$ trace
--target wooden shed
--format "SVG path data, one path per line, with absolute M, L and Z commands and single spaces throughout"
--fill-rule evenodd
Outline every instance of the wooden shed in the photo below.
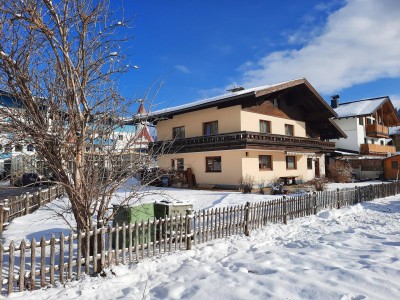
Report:
M 384 159 L 384 176 L 386 180 L 399 180 L 400 178 L 400 154 L 396 154 L 396 155 L 391 156 Z

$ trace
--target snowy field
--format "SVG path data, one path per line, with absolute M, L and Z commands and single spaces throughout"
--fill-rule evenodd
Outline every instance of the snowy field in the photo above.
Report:
M 395 196 L 338 210 L 322 211 L 317 215 L 289 221 L 288 225 L 272 224 L 261 230 L 252 231 L 249 238 L 241 235 L 214 241 L 197 246 L 194 250 L 182 252 L 142 261 L 136 265 L 114 267 L 106 273 L 108 278 L 96 277 L 84 277 L 80 280 L 46 290 L 13 294 L 8 298 L 15 299 L 341 299 L 345 300 L 378 299 L 400 299 L 400 196 Z M 194 200 L 195 209 L 208 208 L 214 206 L 224 206 L 251 201 L 260 201 L 272 196 L 252 195 L 245 195 L 238 193 L 167 189 L 163 195 L 178 200 Z M 28 238 L 38 235 L 49 234 L 51 230 L 68 232 L 68 228 L 59 221 L 48 217 L 49 212 L 41 209 L 33 214 L 14 220 L 3 234 L 5 240 Z M 51 205 L 63 205 L 58 202 Z

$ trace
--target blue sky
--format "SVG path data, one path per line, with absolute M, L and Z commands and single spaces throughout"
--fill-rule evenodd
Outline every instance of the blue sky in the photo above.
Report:
M 130 31 L 134 36 L 126 51 L 129 55 L 129 63 L 140 67 L 120 78 L 120 91 L 125 97 L 132 98 L 144 97 L 153 103 L 153 110 L 178 105 L 222 94 L 235 84 L 246 88 L 282 82 L 301 77 L 306 77 L 328 102 L 331 95 L 340 94 L 342 102 L 374 97 L 389 95 L 396 106 L 400 106 L 400 0 L 376 0 L 298 1 L 294 0 L 266 1 L 219 0 L 209 1 L 155 1 L 119 0 L 112 2 L 112 8 L 124 7 L 124 18 L 134 18 Z

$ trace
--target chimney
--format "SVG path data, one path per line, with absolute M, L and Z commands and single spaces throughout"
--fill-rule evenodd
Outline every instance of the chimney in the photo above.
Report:
M 338 108 L 339 104 L 339 100 L 340 96 L 338 95 L 334 95 L 332 96 L 331 97 L 331 106 L 333 109 Z
M 227 91 L 232 93 L 244 90 L 244 88 L 240 86 L 233 86 L 233 88 L 227 90 Z

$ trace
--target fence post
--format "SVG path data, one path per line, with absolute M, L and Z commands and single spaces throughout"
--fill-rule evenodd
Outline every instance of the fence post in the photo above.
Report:
M 191 241 L 192 235 L 192 217 L 193 219 L 192 211 L 193 210 L 189 209 L 187 210 L 186 211 L 186 250 L 191 250 L 192 245 Z M 161 239 L 160 242 L 161 244 Z
M 4 203 L 0 203 L 0 233 L 4 232 L 3 231 L 4 215 Z
M 244 221 L 245 225 L 244 232 L 246 236 L 249 236 L 249 226 L 248 222 L 249 224 L 250 214 L 250 202 L 246 202 L 245 209 L 245 223 Z
M 42 201 L 41 203 L 42 199 L 41 201 L 42 194 L 41 191 L 43 189 L 39 188 L 38 191 L 38 207 L 41 207 L 42 205 Z
M 28 192 L 26 192 L 25 203 L 25 215 L 28 215 L 29 213 L 30 203 L 29 199 L 30 197 L 30 193 Z
M 285 194 L 283 197 L 283 218 L 284 224 L 287 224 L 287 198 Z
M 4 230 L 4 224 L 8 224 L 9 220 L 10 209 L 9 204 L 9 200 L 7 199 L 4 200 L 3 215 L 3 223 L 2 225 Z
M 317 214 L 317 195 L 316 191 L 313 191 L 312 194 L 312 200 L 313 210 L 314 214 Z
M 360 188 L 356 186 L 355 187 L 355 200 L 353 204 L 356 203 L 362 202 L 361 201 Z
M 339 188 L 337 188 L 336 193 L 337 207 L 337 209 L 340 209 L 341 208 L 340 201 L 340 192 Z

